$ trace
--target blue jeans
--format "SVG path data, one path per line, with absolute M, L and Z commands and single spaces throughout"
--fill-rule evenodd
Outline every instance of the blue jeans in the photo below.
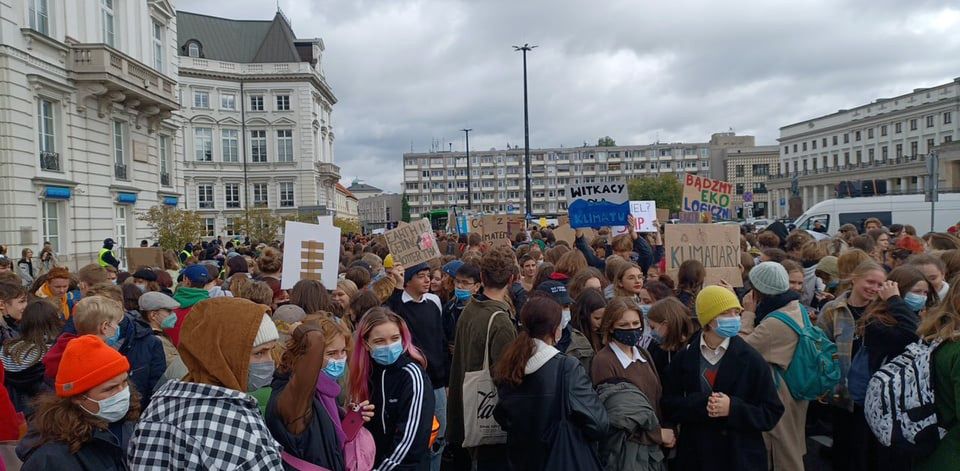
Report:
M 438 436 L 431 450 L 431 471 L 439 471 L 441 466 L 441 462 L 444 446 L 445 448 L 445 435 L 447 423 L 447 388 L 438 388 L 434 389 L 435 403 L 435 409 L 434 413 L 439 423 L 439 431 Z

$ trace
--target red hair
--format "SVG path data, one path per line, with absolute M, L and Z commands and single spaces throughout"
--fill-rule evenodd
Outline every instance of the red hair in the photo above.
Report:
M 399 329 L 404 352 L 425 369 L 427 365 L 427 361 L 419 349 L 412 342 L 412 336 L 406 324 L 402 318 L 385 307 L 375 307 L 365 313 L 357 326 L 353 342 L 354 347 L 351 353 L 348 384 L 350 400 L 357 403 L 370 399 L 369 390 L 369 378 L 371 370 L 371 357 L 369 348 L 366 343 L 367 338 L 374 327 L 389 322 L 396 324 Z

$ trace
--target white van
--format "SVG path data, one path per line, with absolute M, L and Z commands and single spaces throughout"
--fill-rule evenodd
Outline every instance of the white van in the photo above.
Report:
M 848 223 L 857 226 L 858 230 L 863 231 L 863 222 L 869 218 L 877 218 L 886 226 L 893 224 L 909 224 L 916 228 L 919 235 L 931 231 L 931 220 L 930 203 L 924 201 L 924 194 L 909 195 L 862 197 L 831 199 L 815 204 L 800 216 L 794 224 L 797 228 L 813 230 L 815 221 L 822 222 L 830 235 L 836 234 L 841 226 Z M 943 232 L 949 227 L 960 221 L 960 193 L 946 193 L 940 195 L 935 207 L 934 231 Z

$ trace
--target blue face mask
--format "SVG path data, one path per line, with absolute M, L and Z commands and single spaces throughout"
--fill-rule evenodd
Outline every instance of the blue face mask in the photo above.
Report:
M 662 344 L 663 340 L 662 336 L 658 331 L 654 329 L 650 329 L 649 331 L 652 339 L 654 341 L 658 344 Z
M 729 338 L 736 336 L 739 332 L 741 327 L 741 320 L 739 316 L 734 317 L 717 317 L 717 327 L 714 331 L 722 337 Z
M 835 289 L 838 287 L 839 283 L 839 281 L 837 280 L 833 280 L 826 284 L 826 288 L 829 289 Z
M 121 329 L 119 323 L 113 336 L 106 338 L 105 342 L 109 346 L 115 349 L 119 346 L 120 342 L 120 331 Z
M 642 304 L 638 306 L 644 319 L 648 317 L 651 306 L 652 305 L 646 304 Z
M 177 321 L 177 317 L 175 313 L 172 313 L 167 316 L 161 321 L 161 329 L 171 329 L 175 327 Z
M 371 356 L 379 365 L 388 366 L 396 362 L 403 352 L 403 346 L 401 340 L 385 346 L 379 346 L 371 348 Z
M 472 295 L 472 292 L 469 290 L 456 288 L 455 290 L 455 294 L 456 298 L 460 301 L 465 301 L 469 299 Z
M 330 378 L 337 379 L 341 377 L 345 371 L 346 363 L 346 358 L 341 359 L 332 359 L 328 360 L 327 365 L 323 369 L 324 373 L 326 373 Z
M 928 298 L 927 296 L 923 296 L 912 292 L 908 292 L 903 298 L 908 307 L 915 312 L 919 312 L 925 308 Z

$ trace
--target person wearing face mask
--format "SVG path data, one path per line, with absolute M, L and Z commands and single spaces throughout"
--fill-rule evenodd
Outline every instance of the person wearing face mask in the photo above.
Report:
M 650 354 L 638 345 L 644 330 L 644 321 L 639 306 L 629 298 L 617 297 L 606 306 L 599 330 L 605 347 L 597 352 L 591 368 L 591 379 L 596 386 L 612 381 L 626 380 L 642 393 L 655 413 L 655 417 L 647 423 L 647 427 L 631 430 L 631 440 L 645 446 L 671 448 L 677 443 L 673 429 L 661 427 L 662 414 L 660 408 L 662 389 L 661 383 Z M 663 469 L 663 453 L 652 452 L 647 460 L 653 464 L 653 469 Z
M 656 302 L 651 306 L 647 318 L 647 325 L 649 329 L 652 341 L 647 350 L 652 358 L 662 383 L 665 382 L 665 376 L 678 352 L 687 348 L 690 340 L 696 330 L 693 323 L 690 319 L 690 310 L 675 297 L 669 296 Z
M 472 460 L 481 469 L 503 469 L 506 463 L 506 448 L 502 445 L 492 445 L 462 448 L 465 437 L 465 430 L 463 386 L 466 373 L 483 369 L 485 355 L 491 365 L 495 364 L 508 344 L 516 338 L 516 330 L 514 322 L 514 312 L 509 299 L 509 288 L 517 275 L 516 263 L 512 250 L 503 247 L 491 249 L 480 260 L 479 277 L 483 288 L 481 292 L 475 295 L 464 308 L 456 325 L 450 374 L 447 429 L 445 437 L 456 469 L 470 469 Z M 489 337 L 489 348 L 485 347 Z
M 478 293 L 481 287 L 479 266 L 472 263 L 461 263 L 457 270 L 453 275 L 454 287 L 453 298 L 444 305 L 442 317 L 443 327 L 448 343 L 448 361 L 452 361 L 455 333 L 457 323 L 463 310 L 472 297 Z
M 136 427 L 127 452 L 128 465 L 133 469 L 159 470 L 176 469 L 207 470 L 238 469 L 282 469 L 282 460 L 279 446 L 270 433 L 259 411 L 256 400 L 248 393 L 269 385 L 273 378 L 274 364 L 270 352 L 279 337 L 278 331 L 266 312 L 268 308 L 245 299 L 221 297 L 200 302 L 183 322 L 178 350 L 189 372 L 182 380 L 169 381 L 158 388 Z
M 424 471 L 430 469 L 433 454 L 429 448 L 434 419 L 434 397 L 429 376 L 426 372 L 427 359 L 412 342 L 412 335 L 403 319 L 385 307 L 376 307 L 365 314 L 356 329 L 353 340 L 354 346 L 350 361 L 349 384 L 349 399 L 352 403 L 361 404 L 367 401 L 374 406 L 374 418 L 364 426 L 373 436 L 376 445 L 375 470 Z
M 160 291 L 157 274 L 152 270 L 148 268 L 141 268 L 132 274 L 130 278 L 131 282 L 137 286 L 142 292 L 155 291 Z
M 124 454 L 140 411 L 138 395 L 128 380 L 129 361 L 95 335 L 84 335 L 72 340 L 65 350 L 55 382 L 55 393 L 48 393 L 37 400 L 38 407 L 29 424 L 29 433 L 17 446 L 17 455 L 23 462 L 22 470 L 66 470 L 71 469 L 128 470 Z
M 176 315 L 173 311 L 180 308 L 180 304 L 175 300 L 160 292 L 147 292 L 138 299 L 141 317 L 140 323 L 150 328 L 154 336 L 159 340 L 162 345 L 166 363 L 165 378 L 172 379 L 178 379 L 185 375 L 187 371 L 176 348 L 163 330 L 170 328 L 176 323 Z
M 571 307 L 574 301 L 570 297 L 567 288 L 563 283 L 555 281 L 547 281 L 540 284 L 535 291 L 534 295 L 548 296 L 562 306 L 561 328 L 562 334 L 556 345 L 557 349 L 583 362 L 584 357 L 592 357 L 593 350 L 589 339 L 580 332 L 574 332 L 575 329 L 571 326 L 572 314 Z
M 547 431 L 555 427 L 565 412 L 568 423 L 581 431 L 563 444 L 577 447 L 577 455 L 592 458 L 599 470 L 599 458 L 596 451 L 597 442 L 606 437 L 609 429 L 609 418 L 581 364 L 573 358 L 562 354 L 555 346 L 561 334 L 561 306 L 546 296 L 536 296 L 529 299 L 520 314 L 522 328 L 515 340 L 508 344 L 493 368 L 493 380 L 497 387 L 499 399 L 493 413 L 495 420 L 507 434 L 506 444 L 508 463 L 500 469 L 526 470 L 563 469 L 550 462 L 550 444 L 543 441 Z
M 733 291 L 712 284 L 700 290 L 696 299 L 696 311 L 702 329 L 692 337 L 689 347 L 677 353 L 666 375 L 661 404 L 666 421 L 677 424 L 682 432 L 678 435 L 676 469 L 693 470 L 750 470 L 765 471 L 769 469 L 762 432 L 770 431 L 781 418 L 784 408 L 777 395 L 770 367 L 759 353 L 739 336 L 741 306 Z
M 946 268 L 942 258 L 927 254 L 919 254 L 911 256 L 907 260 L 907 264 L 914 266 L 924 274 L 933 286 L 938 300 L 946 299 L 950 285 L 945 279 Z
M 321 319 L 317 325 L 309 324 L 302 325 L 295 329 L 284 351 L 271 387 L 272 391 L 266 410 L 265 420 L 268 428 L 286 452 L 298 458 L 333 471 L 341 471 L 347 468 L 345 450 L 348 439 L 341 424 L 341 417 L 346 413 L 337 406 L 336 400 L 342 390 L 337 382 L 345 374 L 350 334 L 346 328 L 330 319 Z M 365 401 L 353 407 L 362 412 L 365 422 L 374 416 L 374 407 Z

